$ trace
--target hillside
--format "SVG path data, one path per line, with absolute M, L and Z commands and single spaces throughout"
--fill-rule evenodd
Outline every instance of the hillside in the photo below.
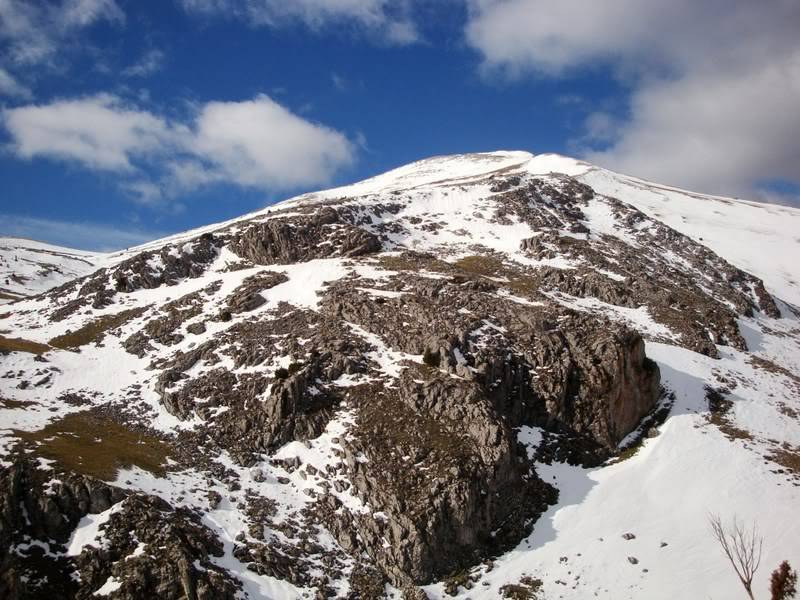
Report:
M 800 293 L 797 265 L 800 210 L 700 195 L 638 180 L 561 156 L 497 152 L 429 158 L 350 186 L 300 196 L 243 217 L 149 243 L 124 252 L 78 259 L 102 268 L 70 271 L 59 286 L 9 305 L 0 316 L 0 462 L 0 595 L 11 597 L 315 598 L 729 598 L 743 592 L 707 528 L 709 512 L 756 522 L 765 539 L 763 565 L 756 579 L 757 597 L 766 597 L 769 572 L 785 559 L 798 566 L 800 475 Z
M 92 272 L 98 267 L 101 254 L 76 250 L 20 238 L 8 237 L 0 237 L 0 304 L 7 303 L 13 300 L 37 294 Z

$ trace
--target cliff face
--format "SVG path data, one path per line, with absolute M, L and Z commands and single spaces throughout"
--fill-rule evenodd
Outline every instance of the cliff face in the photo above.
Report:
M 674 344 L 712 359 L 725 347 L 748 350 L 737 320 L 757 314 L 775 319 L 782 313 L 761 282 L 669 227 L 567 175 L 539 175 L 505 166 L 464 176 L 394 184 L 383 189 L 333 191 L 280 204 L 259 215 L 155 244 L 16 307 L 1 323 L 44 347 L 43 356 L 13 352 L 2 395 L 12 411 L 43 405 L 51 414 L 5 442 L 4 495 L 0 500 L 0 566 L 5 595 L 89 596 L 102 588 L 114 597 L 217 598 L 243 593 L 292 597 L 301 589 L 321 597 L 378 598 L 392 588 L 420 599 L 422 586 L 488 562 L 526 539 L 560 491 L 538 473 L 537 465 L 557 460 L 595 468 L 619 453 L 623 440 L 644 436 L 658 407 L 665 409 L 659 366 L 646 356 L 645 340 Z M 32 539 L 45 550 L 35 557 L 59 576 L 59 589 L 31 575 L 20 560 L 33 555 Z M 93 544 L 74 549 L 92 515 L 105 515 Z M 531 433 L 545 440 L 538 448 L 530 444 Z

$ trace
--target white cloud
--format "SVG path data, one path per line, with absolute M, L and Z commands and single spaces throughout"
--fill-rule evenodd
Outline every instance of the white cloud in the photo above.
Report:
M 18 158 L 29 159 L 41 157 L 79 163 L 90 169 L 120 173 L 124 178 L 123 187 L 141 203 L 152 204 L 160 199 L 213 183 L 222 182 L 271 191 L 286 190 L 328 182 L 337 171 L 351 164 L 355 160 L 356 147 L 341 133 L 323 125 L 301 118 L 265 95 L 241 102 L 211 102 L 202 106 L 185 122 L 174 121 L 127 104 L 112 95 L 99 96 L 7 109 L 2 112 L 2 120 L 12 139 L 10 149 Z
M 69 42 L 78 31 L 99 21 L 123 22 L 126 17 L 114 0 L 63 0 L 59 2 L 32 2 L 25 0 L 0 0 L 0 49 L 16 64 L 29 65 L 44 62 L 52 59 L 60 47 Z
M 9 73 L 0 66 L 0 96 L 6 96 L 26 99 L 31 97 L 31 90 L 19 82 Z
M 468 42 L 482 53 L 487 66 L 507 69 L 517 74 L 526 70 L 535 70 L 550 73 L 555 73 L 586 60 L 611 55 L 642 36 L 640 19 L 631 18 L 631 12 L 640 12 L 636 7 L 654 3 L 641 0 L 609 0 L 602 2 L 583 2 L 579 0 L 566 0 L 559 2 L 544 0 L 474 0 L 466 32 Z
M 624 172 L 715 193 L 761 196 L 760 183 L 765 180 L 784 180 L 800 183 L 800 124 L 796 108 L 800 103 L 800 4 L 794 0 L 704 0 L 606 0 L 602 2 L 530 0 L 471 0 L 466 36 L 469 43 L 482 54 L 484 71 L 518 77 L 526 75 L 566 77 L 592 66 L 610 67 L 631 91 L 629 111 L 622 122 L 600 111 L 588 117 L 587 135 L 611 145 L 585 154 L 588 159 Z
M 334 25 L 353 24 L 387 42 L 398 44 L 414 43 L 418 38 L 417 29 L 409 18 L 409 0 L 205 0 L 178 0 L 187 11 L 200 14 L 240 18 L 255 26 L 277 27 L 298 22 L 314 30 Z
M 766 60 L 774 54 L 797 45 L 797 29 L 800 24 L 800 5 L 794 0 L 767 0 L 760 4 L 745 0 L 670 0 L 605 0 L 601 2 L 533 0 L 470 0 L 470 17 L 466 30 L 468 42 L 482 53 L 487 66 L 511 69 L 517 72 L 534 71 L 559 74 L 571 68 L 600 63 L 612 63 L 634 72 L 656 68 L 677 76 L 701 63 L 723 64 Z
M 800 181 L 800 56 L 800 50 L 792 54 L 777 58 L 772 63 L 729 71 L 694 72 L 679 79 L 646 83 L 635 91 L 631 103 L 631 119 L 617 131 L 617 139 L 606 150 L 586 152 L 588 160 L 643 177 L 714 193 L 769 199 L 760 184 L 768 180 Z
M 2 214 L 0 218 L 0 234 L 40 240 L 54 244 L 77 249 L 100 251 L 118 250 L 141 244 L 164 236 L 165 233 L 134 228 L 126 229 L 106 224 L 86 222 L 75 222 Z
M 155 49 L 150 49 L 141 56 L 139 60 L 122 70 L 121 75 L 129 77 L 143 77 L 151 74 L 161 69 L 165 59 L 165 55 L 161 50 Z
M 188 147 L 191 152 L 212 166 L 221 179 L 242 185 L 267 189 L 286 189 L 328 181 L 338 169 L 351 163 L 355 149 L 344 135 L 327 127 L 298 117 L 263 94 L 253 100 L 241 102 L 212 102 L 205 105 L 198 115 Z
M 3 110 L 3 123 L 13 138 L 13 150 L 18 157 L 29 159 L 41 156 L 76 161 L 94 169 L 120 171 L 133 169 L 132 161 L 137 157 L 145 157 L 154 153 L 163 152 L 176 135 L 164 120 L 145 111 L 127 107 L 116 97 L 105 94 L 76 100 L 61 100 L 45 105 L 33 105 Z

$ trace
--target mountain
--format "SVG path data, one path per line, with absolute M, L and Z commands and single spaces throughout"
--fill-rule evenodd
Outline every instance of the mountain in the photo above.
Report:
M 101 254 L 82 251 L 56 246 L 22 238 L 0 237 L 0 304 L 37 294 L 92 272 L 98 268 Z
M 770 572 L 785 558 L 797 566 L 800 529 L 800 291 L 796 264 L 800 210 L 695 194 L 631 178 L 562 156 L 498 152 L 429 158 L 347 187 L 300 196 L 246 216 L 101 257 L 99 269 L 31 298 L 11 303 L 0 317 L 0 461 L 0 593 L 3 597 L 222 598 L 722 598 L 743 594 L 739 582 L 707 525 L 709 514 L 756 524 L 764 540 L 762 566 L 753 584 L 757 596 L 766 597 Z

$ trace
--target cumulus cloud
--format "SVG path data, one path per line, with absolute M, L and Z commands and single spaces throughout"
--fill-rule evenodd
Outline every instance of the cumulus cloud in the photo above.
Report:
M 734 72 L 716 71 L 697 73 L 678 79 L 645 84 L 635 91 L 631 103 L 631 119 L 618 129 L 616 140 L 606 149 L 585 153 L 588 160 L 625 172 L 713 193 L 736 195 L 768 200 L 770 196 L 762 186 L 768 180 L 800 181 L 800 119 L 796 116 L 800 102 L 800 50 L 765 65 L 754 65 Z
M 328 182 L 336 172 L 354 162 L 356 149 L 345 135 L 326 126 L 301 118 L 264 94 L 242 102 L 210 102 L 201 106 L 185 121 L 176 121 L 123 102 L 118 96 L 103 95 L 7 109 L 2 112 L 2 121 L 11 138 L 10 149 L 18 158 L 31 159 L 40 157 L 74 162 L 90 169 L 120 173 L 124 179 L 122 186 L 143 204 L 152 204 L 163 198 L 218 182 L 271 191 L 286 190 Z
M 352 144 L 340 133 L 322 125 L 310 122 L 297 116 L 264 94 L 253 100 L 241 102 L 212 102 L 205 105 L 197 117 L 188 147 L 191 152 L 211 165 L 220 178 L 240 185 L 269 189 L 289 189 L 307 184 L 328 181 L 338 169 L 350 163 L 354 152 Z
M 331 25 L 352 24 L 390 43 L 403 44 L 414 43 L 418 38 L 417 30 L 409 15 L 409 2 L 405 0 L 286 0 L 178 0 L 188 12 L 243 19 L 252 25 L 276 27 L 294 23 L 301 23 L 313 30 L 318 30 Z
M 13 151 L 20 158 L 48 157 L 75 161 L 94 169 L 120 171 L 133 169 L 132 160 L 164 151 L 175 136 L 170 127 L 164 120 L 148 112 L 126 106 L 116 97 L 106 94 L 74 100 L 60 100 L 44 105 L 32 105 L 3 110 L 3 122 L 13 140 Z
M 466 32 L 467 42 L 482 54 L 484 71 L 514 77 L 533 76 L 566 77 L 582 69 L 600 66 L 613 69 L 622 85 L 630 89 L 630 105 L 624 120 L 598 111 L 587 119 L 587 134 L 603 144 L 585 153 L 588 159 L 620 171 L 711 192 L 761 197 L 763 180 L 800 181 L 800 120 L 795 115 L 800 99 L 800 7 L 796 0 L 769 0 L 757 3 L 746 0 L 670 0 L 608 0 L 601 2 L 530 0 L 472 0 Z

